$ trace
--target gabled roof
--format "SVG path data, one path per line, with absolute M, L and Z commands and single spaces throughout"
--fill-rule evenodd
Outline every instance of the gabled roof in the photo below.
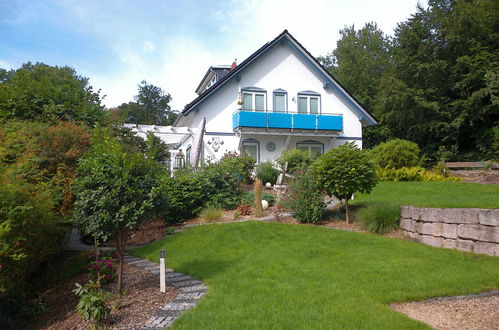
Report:
M 203 84 L 211 72 L 213 72 L 216 76 L 217 74 L 217 80 L 219 80 L 226 76 L 225 75 L 230 71 L 231 66 L 229 65 L 219 65 L 215 66 L 210 66 L 196 89 L 196 94 L 200 90 Z
M 352 105 L 353 109 L 357 111 L 361 120 L 365 120 L 369 125 L 373 125 L 377 124 L 375 117 L 362 107 L 362 105 L 324 68 L 287 30 L 286 30 L 285 30 L 271 41 L 266 43 L 242 62 L 234 69 L 228 72 L 223 78 L 218 80 L 212 87 L 202 93 L 195 99 L 191 103 L 187 104 L 173 125 L 177 123 L 181 116 L 185 116 L 196 109 L 198 105 L 202 103 L 233 78 L 235 78 L 258 57 L 265 53 L 275 45 L 280 43 L 281 41 L 286 40 L 290 46 L 294 50 L 305 59 L 308 64 L 312 66 L 324 79 L 324 87 L 327 88 L 331 87 L 337 91 L 346 101 Z

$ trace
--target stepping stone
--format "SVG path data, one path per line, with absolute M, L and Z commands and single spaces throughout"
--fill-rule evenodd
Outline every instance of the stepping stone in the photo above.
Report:
M 203 283 L 197 280 L 191 280 L 189 281 L 172 282 L 168 282 L 166 283 L 170 284 L 175 287 L 178 288 L 186 287 L 190 286 L 199 285 L 203 284 Z
M 162 309 L 162 310 L 181 311 L 187 310 L 190 309 L 196 305 L 195 303 L 179 302 L 180 303 L 174 302 L 170 302 L 160 309 Z
M 194 292 L 205 292 L 208 288 L 207 286 L 203 285 L 196 285 L 194 286 L 190 286 L 179 288 L 179 291 L 183 293 Z

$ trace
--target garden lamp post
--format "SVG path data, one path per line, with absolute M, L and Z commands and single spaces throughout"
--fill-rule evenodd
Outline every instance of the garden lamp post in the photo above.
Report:
M 166 250 L 162 249 L 161 251 L 160 249 L 160 292 L 165 293 L 166 291 Z

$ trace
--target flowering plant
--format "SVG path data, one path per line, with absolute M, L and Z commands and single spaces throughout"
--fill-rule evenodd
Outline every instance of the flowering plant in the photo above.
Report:
M 112 282 L 116 277 L 116 271 L 115 267 L 118 261 L 117 256 L 109 251 L 100 251 L 97 253 L 91 253 L 86 255 L 87 261 L 87 265 L 85 267 L 93 277 L 95 277 L 102 284 Z

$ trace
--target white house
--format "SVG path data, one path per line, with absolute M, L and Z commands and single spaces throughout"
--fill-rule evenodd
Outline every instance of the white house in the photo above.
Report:
M 195 149 L 199 150 L 202 158 L 220 159 L 227 151 L 249 152 L 258 162 L 275 159 L 284 150 L 293 148 L 308 149 L 314 154 L 321 154 L 330 149 L 352 140 L 362 148 L 362 127 L 377 124 L 375 118 L 366 111 L 317 61 L 286 29 L 285 30 L 273 40 L 264 45 L 238 65 L 210 67 L 197 88 L 198 97 L 185 107 L 170 130 L 189 133 L 175 142 L 173 153 L 183 150 L 188 162 L 197 155 Z M 204 134 L 199 134 L 205 121 Z

